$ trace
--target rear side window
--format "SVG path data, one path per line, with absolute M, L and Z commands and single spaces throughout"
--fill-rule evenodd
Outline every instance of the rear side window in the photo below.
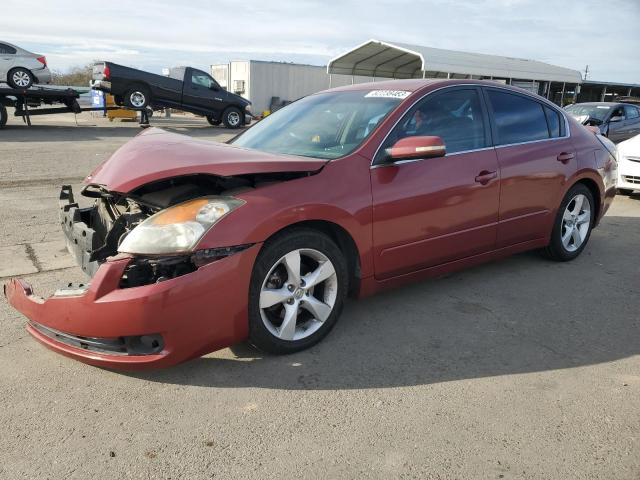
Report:
M 557 138 L 562 136 L 564 130 L 561 126 L 561 118 L 559 113 L 545 105 L 544 109 L 547 120 L 549 132 L 552 138 Z
M 503 145 L 548 139 L 550 137 L 545 113 L 541 104 L 535 101 L 522 96 L 495 90 L 488 90 L 488 95 L 493 109 L 494 119 L 497 130 L 497 139 L 496 144 Z
M 15 54 L 17 53 L 16 49 L 8 45 L 0 43 L 0 55 L 5 54 Z
M 634 119 L 640 117 L 640 113 L 636 107 L 628 105 L 625 105 L 624 107 L 627 119 Z

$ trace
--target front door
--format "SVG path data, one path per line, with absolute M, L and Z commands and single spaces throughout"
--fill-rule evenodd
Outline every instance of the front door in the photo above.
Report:
M 622 141 L 626 138 L 625 134 L 627 127 L 627 121 L 625 111 L 623 105 L 618 105 L 611 114 L 609 118 L 608 130 L 607 137 L 612 141 L 616 143 Z M 612 121 L 613 118 L 617 121 Z
M 394 128 L 379 150 L 371 170 L 373 205 L 373 234 L 376 278 L 383 279 L 490 251 L 495 247 L 499 202 L 499 175 L 496 154 L 489 142 L 488 119 L 479 87 L 451 87 L 428 95 L 411 109 Z M 448 153 L 443 157 L 392 163 L 385 162 L 385 150 L 401 138 L 415 135 L 434 135 L 442 137 Z
M 183 96 L 183 103 L 196 110 L 200 110 L 207 113 L 214 109 L 218 118 L 227 106 L 226 98 L 227 94 L 215 81 L 211 76 L 204 72 L 193 69 L 188 69 L 185 77 Z

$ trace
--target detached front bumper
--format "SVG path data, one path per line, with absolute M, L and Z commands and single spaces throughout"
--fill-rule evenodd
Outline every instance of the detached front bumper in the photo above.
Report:
M 4 286 L 4 293 L 9 303 L 30 320 L 27 329 L 31 335 L 50 349 L 90 364 L 113 369 L 134 370 L 169 366 L 229 346 L 245 339 L 248 333 L 247 306 L 250 276 L 260 245 L 254 245 L 248 249 L 204 266 L 191 273 L 154 284 L 130 288 L 120 288 L 120 279 L 133 258 L 129 256 L 114 257 L 101 265 L 88 286 L 61 290 L 47 299 L 34 295 L 31 286 L 22 280 L 14 278 Z
M 122 282 L 123 275 L 136 259 L 130 255 L 120 255 L 102 260 L 94 258 L 94 254 L 106 240 L 92 228 L 93 208 L 80 208 L 74 201 L 71 187 L 63 186 L 60 196 L 60 219 L 68 248 L 85 272 L 92 278 L 89 284 L 63 288 L 47 299 L 34 295 L 31 286 L 22 280 L 13 279 L 3 287 L 9 303 L 29 319 L 27 331 L 46 346 L 58 352 L 96 366 L 131 370 L 169 366 L 231 345 L 245 339 L 248 333 L 247 306 L 251 273 L 260 245 L 255 245 L 177 277 L 155 283 L 127 288 Z

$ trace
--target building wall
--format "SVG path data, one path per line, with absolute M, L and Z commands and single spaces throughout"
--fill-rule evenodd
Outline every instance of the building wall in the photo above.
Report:
M 219 83 L 222 88 L 229 90 L 229 72 L 230 64 L 218 64 L 216 65 L 211 65 L 211 74 L 214 79 Z
M 211 74 L 217 81 L 229 91 L 240 95 L 252 102 L 252 109 L 254 113 L 259 114 L 266 110 L 270 110 L 272 97 L 279 97 L 280 101 L 291 102 L 310 94 L 333 87 L 352 84 L 352 77 L 347 75 L 330 75 L 325 72 L 327 67 L 275 62 L 249 61 L 240 60 L 211 66 Z M 372 81 L 370 77 L 357 77 L 353 77 L 353 83 L 360 83 Z

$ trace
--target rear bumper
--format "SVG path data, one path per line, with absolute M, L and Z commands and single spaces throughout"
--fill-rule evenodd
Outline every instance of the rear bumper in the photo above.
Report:
M 35 83 L 40 84 L 50 84 L 52 80 L 52 75 L 48 67 L 44 67 L 44 68 L 36 70 L 32 70 L 33 75 L 37 78 Z
M 110 92 L 111 90 L 111 82 L 103 80 L 92 80 L 91 83 L 91 87 L 96 90 L 100 90 L 106 92 Z
M 63 290 L 46 299 L 34 295 L 30 285 L 19 279 L 13 279 L 4 286 L 4 293 L 9 303 L 31 320 L 26 329 L 32 336 L 52 350 L 96 366 L 126 370 L 166 367 L 231 345 L 245 339 L 248 333 L 247 306 L 250 276 L 260 245 L 255 245 L 243 251 L 204 266 L 191 273 L 155 284 L 129 288 L 120 288 L 120 279 L 133 258 L 129 256 L 113 257 L 101 265 L 87 287 L 74 290 Z M 144 336 L 161 338 L 160 349 L 142 352 L 126 348 L 127 339 L 138 339 Z

